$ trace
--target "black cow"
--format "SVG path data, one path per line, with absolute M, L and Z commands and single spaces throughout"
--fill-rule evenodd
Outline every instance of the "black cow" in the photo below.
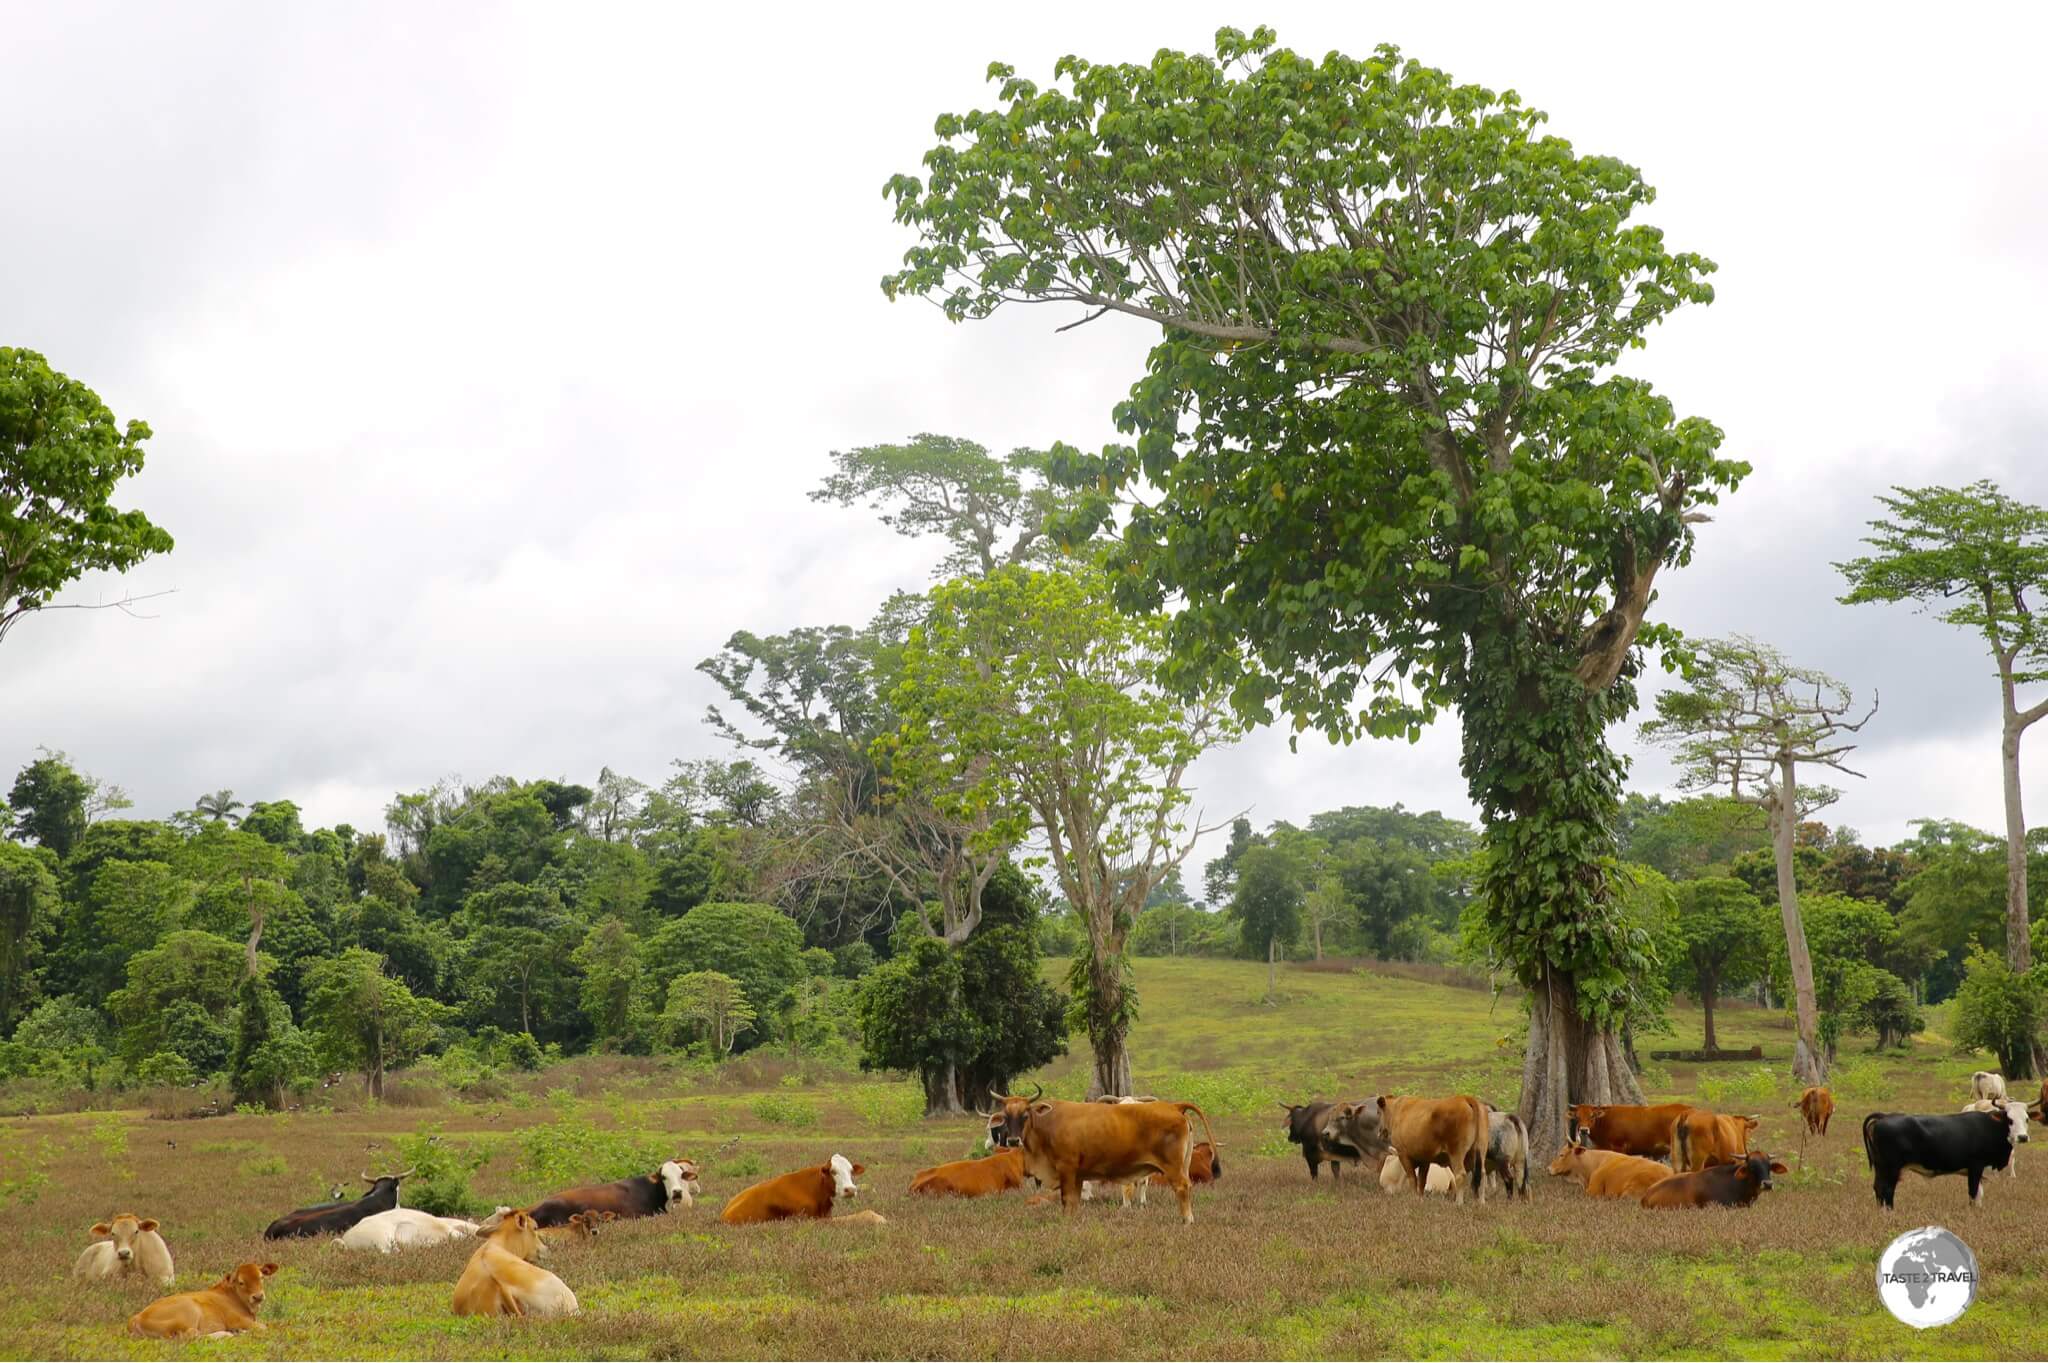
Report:
M 1894 1195 L 1903 1172 L 1910 1171 L 1929 1177 L 1965 1172 L 1973 1206 L 1980 1204 L 1984 1171 L 2007 1168 L 2017 1144 L 2028 1140 L 2025 1106 L 2017 1103 L 2006 1103 L 2001 1110 L 1932 1115 L 1870 1113 L 1863 1121 L 1862 1130 L 1865 1153 L 1874 1175 L 1873 1188 L 1880 1205 L 1890 1211 L 1894 1206 Z
M 1321 1164 L 1327 1162 L 1331 1165 L 1334 1177 L 1339 1176 L 1345 1163 L 1363 1163 L 1362 1153 L 1324 1140 L 1322 1129 L 1331 1110 L 1339 1106 L 1337 1102 L 1313 1101 L 1305 1105 L 1278 1104 L 1289 1112 L 1288 1141 L 1300 1147 L 1312 1178 L 1319 1178 Z
M 362 1197 L 350 1202 L 331 1202 L 288 1212 L 271 1223 L 264 1232 L 265 1239 L 297 1238 L 344 1233 L 368 1216 L 399 1207 L 399 1186 L 402 1179 L 411 1175 L 415 1170 L 409 1169 L 400 1173 L 375 1177 L 367 1173 L 360 1175 L 371 1187 Z

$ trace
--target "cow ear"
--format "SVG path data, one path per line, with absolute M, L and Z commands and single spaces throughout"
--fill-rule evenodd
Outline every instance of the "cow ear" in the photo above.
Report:
M 1779 1161 L 1773 1160 L 1769 1166 L 1771 1172 L 1780 1174 L 1789 1173 L 1789 1167 Z
M 1388 1099 L 1387 1095 L 1379 1095 L 1376 1099 L 1376 1105 L 1381 1114 L 1384 1115 L 1387 1105 Z
M 855 1163 L 851 1166 L 851 1173 L 856 1176 L 865 1172 L 865 1164 Z
M 274 1274 L 279 1270 L 279 1265 L 274 1262 L 267 1262 L 261 1265 L 260 1271 L 263 1276 L 269 1276 Z
M 111 1236 L 111 1228 L 108 1223 L 102 1222 L 92 1226 L 89 1233 L 96 1236 Z
M 1030 1109 L 1033 1113 L 1041 1115 L 1049 1113 L 1051 1106 L 1049 1102 L 1041 1102 L 1036 1104 Z
M 138 1230 L 142 1232 L 149 1232 L 157 1230 L 159 1226 L 159 1222 L 153 1218 L 141 1220 L 138 1226 Z
M 1741 1119 L 1747 1127 L 1753 1129 L 1760 1126 L 1760 1117 L 1755 1115 L 1745 1115 Z

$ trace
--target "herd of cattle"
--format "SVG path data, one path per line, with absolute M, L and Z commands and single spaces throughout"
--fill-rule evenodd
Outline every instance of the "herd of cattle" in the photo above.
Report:
M 361 1197 L 291 1211 L 267 1226 L 265 1239 L 334 1236 L 340 1248 L 388 1253 L 465 1238 L 481 1240 L 455 1285 L 451 1306 L 456 1315 L 554 1316 L 578 1311 L 576 1295 L 558 1276 L 534 1262 L 547 1252 L 543 1231 L 586 1240 L 612 1220 L 669 1213 L 693 1206 L 702 1191 L 697 1163 L 677 1157 L 647 1175 L 557 1192 L 521 1210 L 505 1206 L 478 1222 L 400 1207 L 400 1185 L 413 1171 L 361 1178 L 371 1186 Z M 1082 1200 L 1117 1188 L 1126 1206 L 1155 1184 L 1173 1190 L 1184 1222 L 1193 1222 L 1191 1187 L 1221 1179 L 1223 1164 L 1205 1114 L 1194 1104 L 1133 1095 L 1078 1103 L 1045 1099 L 1006 1095 L 985 1117 L 989 1155 L 917 1171 L 908 1188 L 916 1196 L 982 1197 L 1038 1184 L 1033 1204 L 1056 1200 L 1072 1215 Z M 1348 1165 L 1377 1169 L 1382 1188 L 1478 1197 L 1495 1181 L 1508 1198 L 1529 1196 L 1530 1135 L 1519 1117 L 1466 1094 L 1442 1099 L 1382 1095 L 1368 1102 L 1287 1103 L 1287 1139 L 1299 1147 L 1313 1179 L 1328 1162 L 1335 1178 Z M 1673 1103 L 1656 1105 L 1581 1105 L 1570 1108 L 1569 1141 L 1548 1167 L 1597 1198 L 1635 1198 L 1647 1208 L 1747 1207 L 1787 1167 L 1748 1146 L 1759 1119 Z M 2034 1105 L 2008 1099 L 2001 1075 L 1977 1072 L 1971 1101 L 1958 1114 L 1869 1114 L 1861 1125 L 1878 1203 L 1890 1211 L 1902 1173 L 1967 1175 L 1972 1205 L 1980 1204 L 1985 1171 L 2014 1168 L 2014 1150 L 2048 1108 L 2048 1079 Z M 225 1335 L 267 1328 L 256 1318 L 277 1263 L 244 1262 L 205 1290 L 164 1296 L 130 1318 L 131 1333 L 163 1338 Z M 869 1225 L 885 1223 L 876 1212 L 834 1214 L 837 1202 L 857 1196 L 864 1166 L 836 1153 L 826 1162 L 756 1183 L 725 1203 L 720 1220 L 735 1225 L 798 1219 Z M 97 1225 L 74 1273 L 89 1281 L 138 1278 L 166 1289 L 174 1282 L 173 1260 L 157 1221 L 125 1213 Z M 1809 1088 L 1797 1103 L 1809 1134 L 1825 1137 L 1835 1104 L 1827 1088 Z M 1196 1141 L 1191 1117 L 1200 1120 L 1206 1140 Z

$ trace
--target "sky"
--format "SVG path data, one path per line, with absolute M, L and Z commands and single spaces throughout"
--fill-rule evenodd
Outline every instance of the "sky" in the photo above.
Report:
M 298 802 L 310 823 L 379 827 L 387 800 L 446 776 L 593 779 L 602 765 L 659 782 L 672 760 L 726 754 L 701 718 L 716 689 L 694 667 L 735 631 L 865 621 L 889 591 L 923 585 L 940 547 L 898 538 L 866 513 L 809 502 L 832 450 L 940 431 L 993 447 L 1100 444 L 1155 332 L 1122 318 L 1055 335 L 1072 316 L 1022 309 L 958 326 L 922 302 L 887 303 L 877 283 L 910 242 L 880 193 L 891 173 L 918 170 L 936 114 L 992 103 L 991 59 L 1043 80 L 1067 51 L 1105 62 L 1206 46 L 1217 26 L 1268 23 L 1297 51 L 1360 53 L 1387 41 L 1465 81 L 1516 89 L 1581 149 L 1634 163 L 1660 193 L 1646 218 L 1719 264 L 1714 305 L 1680 312 L 1627 365 L 1727 432 L 1724 450 L 1756 471 L 1702 532 L 1694 564 L 1663 579 L 1658 615 L 1694 635 L 1748 632 L 1882 700 L 1831 818 L 1887 843 L 1927 816 L 2000 825 L 1995 677 L 1978 643 L 1904 607 L 1840 607 L 1838 573 L 1888 485 L 1998 480 L 2015 497 L 2047 502 L 2048 108 L 2036 95 L 2048 9 L 1961 7 L 1910 25 L 1758 7 L 1122 4 L 821 9 L 439 4 L 125 6 L 0 0 L 0 124 L 11 131 L 0 201 L 0 344 L 31 347 L 154 431 L 147 467 L 118 494 L 176 536 L 174 553 L 70 591 L 74 603 L 161 592 L 140 620 L 112 611 L 51 612 L 23 621 L 0 647 L 0 780 L 48 746 L 130 793 L 138 816 L 162 817 L 210 790 Z M 1195 769 L 1199 809 L 1265 824 L 1351 803 L 1469 813 L 1450 721 L 1412 745 L 1256 734 Z M 1675 773 L 1625 729 L 1635 788 L 1669 792 Z M 2040 790 L 2048 739 L 2037 735 L 2024 768 Z

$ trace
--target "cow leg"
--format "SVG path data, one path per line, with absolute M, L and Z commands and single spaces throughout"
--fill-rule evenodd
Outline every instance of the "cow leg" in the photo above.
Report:
M 1484 1164 L 1483 1156 L 1476 1150 L 1468 1154 L 1472 1187 L 1479 1203 L 1483 1206 L 1486 1200 L 1485 1193 Z
M 1178 1199 L 1182 1218 L 1184 1224 L 1191 1224 L 1193 1220 L 1191 1186 L 1191 1182 L 1183 1172 L 1164 1171 Z
M 1063 1210 L 1068 1216 L 1078 1213 L 1081 1201 L 1081 1180 L 1078 1173 L 1061 1172 L 1060 1177 L 1060 1194 Z
M 1967 1172 L 1970 1200 L 1973 1207 L 1981 1208 L 1982 1202 L 1982 1187 L 1984 1172 L 1983 1167 L 1972 1167 Z

